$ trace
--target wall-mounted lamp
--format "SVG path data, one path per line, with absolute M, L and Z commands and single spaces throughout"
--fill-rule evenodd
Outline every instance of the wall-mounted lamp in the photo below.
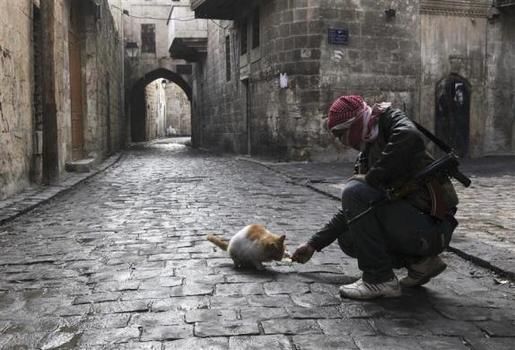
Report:
M 385 10 L 385 15 L 387 19 L 390 19 L 395 17 L 396 15 L 396 10 L 391 8 L 389 8 Z
M 494 6 L 492 6 L 488 9 L 487 14 L 488 21 L 489 20 L 494 20 L 499 17 L 501 13 L 500 12 L 498 8 Z
M 137 42 L 127 42 L 125 46 L 125 50 L 127 57 L 133 59 L 137 57 L 139 53 L 139 48 Z

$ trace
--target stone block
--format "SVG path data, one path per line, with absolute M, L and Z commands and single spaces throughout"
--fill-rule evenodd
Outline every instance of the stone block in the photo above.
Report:
M 293 306 L 293 303 L 289 296 L 283 295 L 276 295 L 272 296 L 262 295 L 252 295 L 247 298 L 249 306 L 268 307 L 282 307 Z
M 411 337 L 397 337 L 375 336 L 364 336 L 354 338 L 356 344 L 360 350 L 375 350 L 379 349 L 386 350 L 398 350 L 402 349 L 411 350 L 425 350 L 420 344 L 420 339 Z
M 250 282 L 246 283 L 240 283 L 218 284 L 216 286 L 215 295 L 226 296 L 240 296 L 260 294 L 264 294 L 263 285 L 260 283 L 255 283 Z
M 238 350 L 242 349 L 249 350 L 274 349 L 281 350 L 293 350 L 292 346 L 289 341 L 287 337 L 283 335 L 266 335 L 262 336 L 239 336 L 231 337 L 229 341 L 229 346 L 230 350 Z
M 132 314 L 130 321 L 130 325 L 146 327 L 150 328 L 154 327 L 176 325 L 180 325 L 184 323 L 185 316 L 183 312 L 177 311 L 171 311 L 167 312 L 149 312 Z
M 331 295 L 321 294 L 304 294 L 302 295 L 292 295 L 291 298 L 296 305 L 309 308 L 312 307 L 319 307 L 324 306 L 339 305 L 341 302 L 340 298 Z
M 121 313 L 134 312 L 144 312 L 149 310 L 148 302 L 144 300 L 137 301 L 132 301 L 108 302 L 97 304 L 92 305 L 92 309 L 94 313 L 105 314 Z
M 149 341 L 166 341 L 179 339 L 191 337 L 193 334 L 193 325 L 182 325 L 159 326 L 153 327 L 144 327 L 141 335 L 140 340 L 144 342 Z
M 484 331 L 491 337 L 515 337 L 515 317 L 513 320 L 495 321 L 477 322 L 476 325 Z M 463 334 L 474 335 L 471 331 Z M 477 338 L 481 334 L 476 334 Z
M 229 340 L 227 337 L 205 338 L 197 338 L 193 337 L 191 338 L 183 339 L 170 342 L 163 342 L 163 350 L 182 350 L 186 349 L 199 350 L 229 350 Z
M 308 350 L 332 349 L 337 350 L 359 350 L 352 339 L 347 336 L 321 335 L 309 334 L 311 335 L 297 335 L 292 338 L 293 343 L 297 349 Z
M 114 301 L 119 300 L 122 294 L 120 293 L 108 292 L 106 293 L 95 293 L 78 297 L 74 300 L 72 304 L 77 305 L 83 304 L 98 303 Z
M 341 335 L 346 334 L 350 336 L 369 336 L 376 335 L 376 331 L 372 327 L 370 321 L 366 320 L 351 319 L 349 320 L 342 320 L 332 319 L 328 320 L 321 319 L 317 321 L 321 328 L 324 334 L 333 335 Z
M 264 330 L 265 334 L 287 334 L 291 335 L 304 334 L 321 334 L 322 330 L 316 321 L 308 319 L 276 319 L 272 320 L 262 321 L 261 324 Z
M 172 287 L 170 294 L 173 297 L 179 296 L 180 297 L 188 296 L 203 295 L 208 295 L 212 294 L 214 289 L 214 285 L 207 284 L 201 283 L 190 283 L 186 282 L 183 286 Z
M 237 320 L 233 321 L 226 320 L 222 321 L 200 322 L 195 324 L 195 336 L 200 337 L 213 337 L 226 336 L 249 335 L 256 335 L 260 334 L 257 322 L 253 321 Z
M 139 329 L 134 327 L 126 327 L 128 328 L 106 329 L 97 329 L 83 332 L 80 338 L 78 345 L 86 347 L 94 345 L 117 344 L 126 343 L 130 341 L 135 341 L 139 339 L 140 333 Z
M 225 320 L 236 320 L 237 316 L 236 311 L 228 309 L 202 309 L 198 310 L 192 310 L 186 311 L 185 316 L 185 320 L 187 323 L 204 322 L 212 322 L 215 320 L 219 320 L 222 322 Z
M 253 320 L 260 321 L 264 320 L 284 318 L 289 315 L 283 307 L 247 307 L 245 308 L 241 308 L 239 312 L 242 320 Z
M 160 312 L 178 310 L 183 310 L 206 309 L 209 304 L 208 298 L 201 296 L 196 297 L 176 297 L 169 299 L 156 300 L 151 303 L 151 311 L 156 312 Z
M 513 350 L 513 338 L 478 338 L 466 337 L 467 342 L 471 345 L 474 350 L 493 350 L 491 349 L 500 350 Z
M 336 306 L 330 306 L 326 307 L 288 307 L 287 310 L 289 316 L 295 319 L 330 319 L 341 318 L 343 314 L 341 314 Z

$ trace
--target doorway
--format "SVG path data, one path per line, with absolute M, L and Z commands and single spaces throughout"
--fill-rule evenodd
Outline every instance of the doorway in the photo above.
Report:
M 469 151 L 470 99 L 471 92 L 470 85 L 465 79 L 456 74 L 452 74 L 439 82 L 436 87 L 435 130 L 436 136 L 440 138 L 452 148 L 459 157 L 466 157 Z
M 242 81 L 244 93 L 244 100 L 245 98 L 244 107 L 244 117 L 246 128 L 245 133 L 246 131 L 246 138 L 247 142 L 246 147 L 246 154 L 251 155 L 251 148 L 252 150 L 251 144 L 252 140 L 251 135 L 252 128 L 251 127 L 251 99 L 249 79 L 247 78 Z
M 69 49 L 70 81 L 71 116 L 72 150 L 72 159 L 74 160 L 81 159 L 83 155 L 84 143 L 83 114 L 83 93 L 82 89 L 81 56 L 81 51 L 79 13 L 72 8 L 70 28 L 68 38 Z
M 43 48 L 42 37 L 42 25 L 40 8 L 33 4 L 33 25 L 32 32 L 33 54 L 33 77 L 34 81 L 33 98 L 33 155 L 31 171 L 31 180 L 36 183 L 42 183 L 46 175 L 43 171 L 51 166 L 44 166 L 43 162 L 49 159 L 43 155 L 43 70 L 42 65 L 43 57 L 42 52 Z

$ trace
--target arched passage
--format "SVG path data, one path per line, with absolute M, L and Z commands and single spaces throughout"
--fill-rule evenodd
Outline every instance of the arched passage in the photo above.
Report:
M 131 139 L 131 141 L 136 142 L 146 141 L 146 112 L 145 89 L 146 86 L 157 79 L 165 79 L 178 85 L 184 92 L 191 103 L 192 91 L 190 86 L 179 74 L 164 68 L 160 68 L 146 74 L 135 83 L 131 89 L 130 100 Z
M 462 77 L 456 74 L 451 74 L 442 80 L 436 85 L 435 131 L 436 135 L 443 140 L 456 151 L 459 156 L 464 157 L 468 155 L 469 142 L 470 104 L 471 87 L 468 81 Z

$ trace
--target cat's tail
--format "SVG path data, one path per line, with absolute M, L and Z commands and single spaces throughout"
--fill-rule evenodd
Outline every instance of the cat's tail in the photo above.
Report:
M 228 242 L 211 234 L 208 234 L 207 236 L 207 240 L 211 242 L 223 250 L 226 251 L 228 247 Z

